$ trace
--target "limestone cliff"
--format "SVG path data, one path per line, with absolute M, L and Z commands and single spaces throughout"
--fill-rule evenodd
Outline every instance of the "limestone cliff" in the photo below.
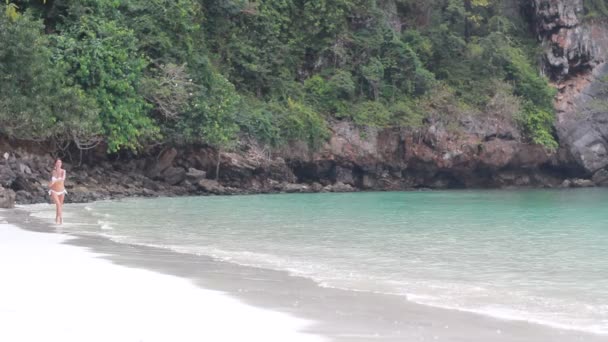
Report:
M 556 126 L 560 144 L 570 155 L 588 176 L 594 175 L 594 179 L 599 183 L 607 182 L 603 175 L 608 173 L 604 170 L 608 165 L 608 67 L 606 63 L 608 52 L 608 23 L 602 19 L 589 20 L 585 18 L 583 0 L 535 0 L 533 4 L 535 26 L 545 51 L 543 62 L 545 72 L 555 83 L 559 91 L 556 101 L 557 117 Z

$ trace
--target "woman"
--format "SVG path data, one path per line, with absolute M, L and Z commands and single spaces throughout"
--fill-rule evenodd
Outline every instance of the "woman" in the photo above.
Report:
M 56 205 L 56 224 L 62 224 L 62 209 L 64 198 L 67 193 L 64 184 L 66 176 L 66 171 L 60 167 L 63 165 L 61 159 L 56 159 L 55 164 L 52 174 L 51 182 L 49 186 L 49 194 L 53 200 Z

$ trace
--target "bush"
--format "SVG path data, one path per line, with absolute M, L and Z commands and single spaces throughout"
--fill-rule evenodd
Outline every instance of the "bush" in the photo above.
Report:
M 337 70 L 333 76 L 330 79 L 328 83 L 328 87 L 332 90 L 336 98 L 346 100 L 351 100 L 355 94 L 356 86 L 353 80 L 352 76 L 350 72 L 345 70 Z
M 332 111 L 332 103 L 335 99 L 333 92 L 329 84 L 320 75 L 316 75 L 304 81 L 304 86 L 307 96 L 307 102 L 319 111 L 328 113 Z
M 412 101 L 403 100 L 392 104 L 389 108 L 391 115 L 391 122 L 399 126 L 410 127 L 419 127 L 423 125 L 424 114 L 421 112 L 416 103 L 410 102 Z
M 551 150 L 554 150 L 559 146 L 554 136 L 554 130 L 553 123 L 555 119 L 553 112 L 551 112 L 535 106 L 529 102 L 524 105 L 523 112 L 519 120 L 524 132 L 534 143 L 542 145 Z
M 583 2 L 585 11 L 587 18 L 594 18 L 602 16 L 604 17 L 608 17 L 608 7 L 605 0 L 585 0 Z
M 486 115 L 496 117 L 504 120 L 511 121 L 513 120 L 521 113 L 522 109 L 521 99 L 513 94 L 513 86 L 507 83 L 497 80 L 493 80 L 494 88 L 494 92 L 486 105 L 484 111 Z
M 320 146 L 329 136 L 329 130 L 326 122 L 324 118 L 311 108 L 302 103 L 295 100 L 289 99 L 285 103 L 275 102 L 266 103 L 253 99 L 248 99 L 247 105 L 239 115 L 239 123 L 245 131 L 260 141 L 274 147 L 293 141 L 301 140 L 306 142 L 310 147 L 315 148 Z
M 367 101 L 358 104 L 354 106 L 352 114 L 352 118 L 355 123 L 362 126 L 383 127 L 388 126 L 391 121 L 391 113 L 381 102 L 375 101 Z
M 278 113 L 283 113 L 284 109 L 275 103 L 267 103 L 259 101 L 254 98 L 249 98 L 241 108 L 237 117 L 238 123 L 242 131 L 255 138 L 263 144 L 267 144 L 273 147 L 279 146 L 282 142 L 281 130 L 278 124 Z
M 315 148 L 320 146 L 329 136 L 329 131 L 325 119 L 312 109 L 299 102 L 288 99 L 286 110 L 280 120 L 280 126 L 286 140 L 302 140 L 307 142 L 310 147 Z

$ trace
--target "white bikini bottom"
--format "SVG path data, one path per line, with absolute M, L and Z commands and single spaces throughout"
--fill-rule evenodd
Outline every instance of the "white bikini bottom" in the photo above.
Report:
M 65 189 L 61 191 L 49 190 L 48 193 L 49 195 L 54 194 L 59 195 L 63 195 L 61 194 L 66 195 L 67 193 L 67 192 Z

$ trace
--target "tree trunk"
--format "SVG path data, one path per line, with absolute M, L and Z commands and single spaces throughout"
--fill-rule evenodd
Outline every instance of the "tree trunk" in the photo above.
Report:
M 219 181 L 219 174 L 221 158 L 221 148 L 218 148 L 217 152 L 217 156 L 216 173 L 216 181 Z

